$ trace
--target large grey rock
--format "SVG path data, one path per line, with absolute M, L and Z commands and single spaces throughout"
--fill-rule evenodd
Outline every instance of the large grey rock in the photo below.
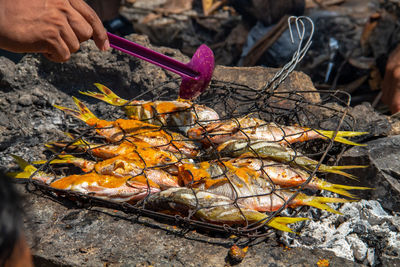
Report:
M 0 85 L 3 89 L 4 90 L 8 89 L 8 90 L 12 87 L 14 75 L 15 67 L 15 63 L 9 59 L 5 57 L 0 57 Z
M 362 196 L 378 200 L 384 208 L 393 211 L 400 211 L 400 139 L 400 135 L 395 136 L 391 136 L 367 142 L 365 147 L 353 147 L 344 153 L 340 164 L 359 164 L 369 166 L 366 168 L 357 170 L 356 175 L 360 181 L 358 184 L 374 188 L 374 189 L 364 193 Z

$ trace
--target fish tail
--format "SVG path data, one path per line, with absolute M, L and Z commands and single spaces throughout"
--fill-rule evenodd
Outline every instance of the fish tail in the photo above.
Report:
M 292 229 L 286 225 L 302 221 L 309 220 L 308 218 L 301 218 L 283 217 L 275 217 L 269 221 L 267 225 L 274 228 L 282 231 L 294 233 Z
M 339 131 L 336 133 L 335 131 L 315 130 L 314 131 L 323 136 L 330 139 L 336 134 L 334 141 L 341 143 L 342 143 L 355 146 L 366 146 L 366 144 L 360 144 L 349 140 L 343 137 L 353 137 L 368 134 L 368 132 L 345 131 Z
M 267 224 L 268 226 L 276 229 L 281 231 L 293 233 L 293 230 L 288 226 L 287 225 L 291 223 L 302 222 L 300 221 L 310 220 L 307 218 L 302 218 L 280 217 L 273 217 Z M 264 223 L 269 217 L 269 215 L 265 214 L 265 213 L 252 211 L 250 212 L 246 210 L 242 210 L 243 213 L 247 220 L 254 222 L 260 222 L 260 224 Z
M 15 160 L 19 166 L 22 170 L 21 172 L 10 172 L 6 175 L 12 178 L 27 179 L 28 179 L 32 176 L 31 175 L 37 171 L 37 168 L 30 164 L 22 158 L 18 156 L 14 155 L 11 155 Z
M 95 83 L 94 85 L 98 88 L 101 93 L 87 91 L 87 92 L 78 91 L 82 94 L 93 97 L 115 106 L 122 106 L 128 103 L 128 100 L 126 100 L 121 98 L 113 92 L 107 87 L 99 83 Z
M 366 168 L 369 166 L 357 165 L 338 166 L 336 166 L 320 165 L 319 170 L 319 171 L 332 173 L 341 175 L 351 179 L 359 181 L 357 180 L 359 179 L 355 176 L 351 174 L 347 173 L 341 170 L 360 168 Z
M 299 221 L 310 220 L 307 218 L 303 218 L 281 217 L 273 217 L 267 224 L 268 226 L 282 231 L 289 232 L 293 233 L 293 230 L 289 227 L 287 225 L 292 223 L 301 222 Z M 242 210 L 243 214 L 245 215 L 246 219 L 253 222 L 256 221 L 260 222 L 261 224 L 265 222 L 269 217 L 269 215 L 264 214 L 266 213 L 257 212 L 251 211 L 253 212 L 246 212 L 246 210 Z
M 57 150 L 61 148 L 66 146 L 67 145 L 62 143 L 56 142 L 49 142 L 51 143 L 47 143 L 43 145 L 47 148 L 46 149 L 54 153 L 57 153 Z
M 75 140 L 73 143 L 67 144 L 67 142 L 50 142 L 44 145 L 47 149 L 54 152 L 58 150 L 55 148 L 63 148 L 68 146 L 69 148 L 73 149 L 77 147 L 89 147 L 95 144 L 89 142 L 82 138 L 78 138 L 76 139 L 71 133 L 65 132 L 63 133 L 71 139 L 71 140 Z
M 72 155 L 58 155 L 58 158 L 54 159 L 49 162 L 49 164 L 71 164 L 82 169 L 82 171 L 87 172 L 93 171 L 95 162 L 81 158 L 76 157 Z M 46 160 L 42 161 L 35 161 L 34 164 L 44 164 L 48 162 L 49 161 Z
M 49 164 L 60 164 L 69 163 L 73 163 L 79 160 L 83 160 L 80 158 L 78 158 L 71 155 L 58 155 L 57 158 L 50 161 Z M 40 164 L 38 165 L 44 164 L 48 162 L 48 160 L 42 160 L 38 161 L 34 161 L 33 164 Z
M 90 145 L 93 143 L 91 143 L 83 138 L 84 137 L 76 138 L 75 136 L 68 132 L 64 132 L 64 133 L 69 139 L 74 140 L 75 140 L 71 145 L 79 146 L 86 145 Z
M 91 144 L 90 143 L 86 143 L 80 140 L 78 140 L 78 141 L 71 144 L 69 144 L 62 142 L 52 142 L 45 144 L 44 145 L 45 148 L 50 151 L 54 153 L 58 153 L 64 149 L 64 148 L 69 150 L 70 151 L 82 152 L 86 150 L 87 149 L 92 148 Z
M 56 105 L 53 106 L 63 111 L 68 114 L 77 118 L 87 123 L 88 123 L 89 120 L 94 119 L 97 121 L 98 120 L 96 116 L 88 109 L 86 105 L 83 104 L 80 100 L 75 97 L 73 97 L 73 100 L 77 106 L 79 110 L 80 111 L 69 108 Z
M 352 198 L 356 198 L 354 195 L 347 191 L 350 190 L 370 190 L 374 188 L 355 186 L 350 186 L 337 184 L 333 184 L 322 180 L 320 180 L 317 184 L 318 189 L 330 191 L 338 194 Z
M 320 197 L 316 197 L 310 196 L 303 194 L 299 193 L 294 200 L 295 206 L 305 205 L 310 206 L 336 214 L 342 214 L 326 204 L 327 203 L 342 203 L 353 202 L 354 200 L 343 199 L 341 198 Z

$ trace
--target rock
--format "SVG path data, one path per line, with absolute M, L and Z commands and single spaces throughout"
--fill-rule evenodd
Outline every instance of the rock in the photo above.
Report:
M 368 248 L 367 253 L 367 261 L 370 266 L 375 266 L 375 252 L 373 248 Z
M 263 89 L 266 85 L 267 81 L 271 80 L 279 69 L 260 67 L 233 67 L 217 66 L 214 72 L 213 78 L 217 80 L 228 82 L 234 81 L 236 83 L 247 86 L 254 89 Z M 318 103 L 321 101 L 319 93 L 315 88 L 309 76 L 301 72 L 294 71 L 277 89 L 276 92 L 291 92 L 295 91 L 300 93 L 305 99 L 311 103 Z M 283 98 L 290 93 L 279 95 Z M 275 105 L 279 105 L 283 102 L 282 100 Z M 301 91 L 307 92 L 302 94 Z M 250 75 L 252 79 L 249 79 Z M 272 103 L 275 100 L 271 100 Z
M 355 259 L 362 262 L 366 257 L 367 255 L 368 248 L 364 242 L 363 242 L 358 238 L 357 234 L 351 234 L 346 237 L 346 241 L 350 244 L 351 249 L 353 250 L 353 254 Z
M 369 224 L 373 226 L 376 225 L 380 225 L 384 223 L 382 222 L 389 220 L 390 216 L 384 211 L 379 203 L 380 202 L 372 201 L 365 206 L 367 208 L 362 209 L 360 213 L 362 219 L 367 220 Z
M 369 133 L 363 138 L 368 138 L 388 135 L 391 129 L 391 125 L 388 119 L 388 117 L 383 115 L 379 113 L 372 107 L 370 103 L 365 102 L 365 103 L 356 106 L 350 109 L 349 113 L 349 117 L 351 117 L 355 122 L 354 129 L 358 131 L 364 131 Z
M 400 136 L 391 136 L 384 138 L 382 138 L 365 143 L 367 145 L 363 147 L 353 147 L 344 153 L 339 165 L 351 165 L 355 164 L 369 166 L 366 168 L 358 170 L 356 175 L 360 180 L 359 185 L 375 188 L 374 190 L 366 191 L 360 194 L 360 196 L 377 199 L 384 208 L 394 211 L 400 211 L 400 165 L 398 164 L 400 159 Z
M 313 85 L 309 77 L 303 73 L 294 71 L 287 78 L 272 94 L 268 90 L 262 91 L 267 84 L 267 82 L 273 78 L 278 69 L 259 67 L 236 67 L 216 66 L 213 76 L 213 80 L 217 89 L 211 93 L 209 97 L 216 97 L 213 95 L 226 95 L 227 91 L 220 91 L 218 85 L 221 83 L 222 88 L 226 89 L 229 85 L 235 89 L 235 83 L 240 85 L 237 89 L 230 92 L 233 96 L 226 99 L 221 104 L 224 109 L 234 111 L 227 116 L 244 116 L 253 111 L 255 105 L 259 105 L 269 110 L 266 115 L 267 117 L 270 113 L 275 115 L 275 119 L 280 116 L 277 114 L 287 115 L 287 110 L 293 110 L 300 109 L 300 114 L 306 113 L 307 109 L 311 109 L 313 105 L 320 102 L 320 95 Z M 245 98 L 251 99 L 251 101 L 243 102 L 239 107 L 236 100 Z M 309 118 L 307 117 L 304 122 L 305 125 L 312 126 Z M 208 93 L 206 90 L 204 97 L 207 97 Z M 300 101 L 304 105 L 297 105 Z M 290 92 L 296 91 L 295 95 Z M 219 111 L 218 107 L 213 108 Z M 266 116 L 265 120 L 269 120 Z
M 3 91 L 9 91 L 13 87 L 15 68 L 15 63 L 9 59 L 5 57 L 0 57 L 0 87 L 1 87 Z
M 22 106 L 28 106 L 32 105 L 33 101 L 32 98 L 33 98 L 31 94 L 23 94 L 25 95 L 21 95 L 18 100 L 18 104 L 20 104 Z
M 376 255 L 380 254 L 380 259 L 389 262 L 389 259 L 394 259 L 393 255 L 397 255 L 398 249 L 397 245 L 400 240 L 399 229 L 392 231 L 389 226 L 397 223 L 400 219 L 395 216 L 390 216 L 381 209 L 379 202 L 362 200 L 356 203 L 345 203 L 339 210 L 344 216 L 332 214 L 317 221 L 310 221 L 306 223 L 299 236 L 295 236 L 285 233 L 282 235 L 281 240 L 287 245 L 293 247 L 322 248 L 334 252 L 336 256 L 342 257 L 351 260 L 355 260 L 359 262 L 363 262 L 367 261 L 370 266 L 375 266 L 376 262 Z M 381 224 L 370 225 L 371 218 L 365 214 L 379 214 L 384 218 Z M 312 244 L 304 242 L 303 235 L 317 237 Z M 363 231 L 358 230 L 362 224 Z M 376 222 L 373 218 L 371 222 Z M 396 266 L 390 264 L 387 266 Z
M 384 253 L 382 259 L 382 264 L 383 266 L 393 264 L 393 266 L 400 266 L 400 235 L 397 231 L 397 233 L 390 233 L 387 239 L 387 243 L 384 249 Z
M 334 103 L 329 103 L 325 105 L 333 110 L 327 109 L 320 109 L 322 113 L 317 115 L 322 119 L 325 118 L 332 118 L 329 120 L 322 120 L 321 127 L 329 129 L 335 129 L 335 125 L 337 125 L 341 119 L 340 114 L 346 112 L 342 125 L 341 130 L 352 131 L 358 131 L 367 132 L 367 134 L 351 139 L 357 142 L 364 142 L 380 136 L 388 136 L 392 129 L 392 125 L 387 116 L 381 114 L 374 110 L 374 109 L 369 103 L 365 103 L 352 107 L 347 108 Z M 338 113 L 339 110 L 342 113 Z
M 32 94 L 38 97 L 40 97 L 44 96 L 44 92 L 38 87 L 36 87 L 32 90 Z

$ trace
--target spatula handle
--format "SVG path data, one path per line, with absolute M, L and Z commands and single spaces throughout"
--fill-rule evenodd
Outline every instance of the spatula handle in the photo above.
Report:
M 181 62 L 157 52 L 140 45 L 133 42 L 110 33 L 107 33 L 110 42 L 110 46 L 113 48 L 133 56 L 139 58 L 163 68 L 173 72 L 183 77 L 196 80 L 199 79 L 199 73 L 198 73 L 185 64 Z

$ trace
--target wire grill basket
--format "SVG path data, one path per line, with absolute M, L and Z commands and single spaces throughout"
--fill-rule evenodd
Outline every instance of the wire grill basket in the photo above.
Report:
M 340 168 L 330 167 L 335 162 L 338 149 L 342 147 L 335 142 L 341 131 L 353 131 L 354 120 L 347 113 L 351 97 L 346 93 L 338 91 L 304 91 L 300 90 L 286 91 L 276 89 L 291 73 L 310 47 L 313 30 L 312 21 L 306 17 L 290 17 L 289 22 L 291 33 L 293 27 L 298 38 L 298 48 L 291 61 L 276 73 L 261 90 L 233 82 L 213 80 L 207 90 L 194 102 L 180 102 L 179 107 L 164 111 L 156 104 L 171 100 L 171 95 L 177 95 L 178 81 L 172 80 L 123 103 L 121 107 L 143 123 L 135 126 L 123 127 L 118 124 L 83 126 L 70 131 L 70 140 L 51 144 L 52 154 L 31 176 L 28 184 L 54 196 L 78 200 L 157 218 L 170 220 L 186 228 L 194 227 L 248 237 L 266 237 L 281 212 L 289 207 L 302 206 L 293 204 L 300 198 L 313 197 L 310 193 L 317 174 L 322 178 L 324 172 L 343 173 Z M 117 175 L 128 189 L 140 187 L 140 197 L 129 198 L 121 192 L 116 198 L 109 199 L 104 191 L 93 190 L 88 193 L 53 187 L 50 181 L 57 182 L 62 177 L 75 174 L 82 174 L 85 168 L 89 171 L 110 175 Z M 134 163 L 128 176 L 118 171 L 129 165 L 124 157 L 117 162 L 112 158 L 119 154 L 103 156 L 110 147 L 118 149 L 124 145 L 131 148 L 130 157 Z M 119 107 L 112 107 L 103 117 L 115 122 L 120 118 Z M 52 177 L 46 184 L 35 180 L 40 171 Z M 299 178 L 297 182 L 279 181 L 285 174 Z M 81 159 L 80 168 L 70 167 L 75 158 Z M 118 127 L 119 131 L 108 135 L 100 134 Z M 172 183 L 177 182 L 175 187 L 164 181 L 156 182 L 163 177 Z M 306 34 L 306 23 L 311 30 Z M 152 144 L 143 148 L 142 143 Z M 63 165 L 55 164 L 58 159 Z M 291 216 L 297 215 L 296 208 Z

